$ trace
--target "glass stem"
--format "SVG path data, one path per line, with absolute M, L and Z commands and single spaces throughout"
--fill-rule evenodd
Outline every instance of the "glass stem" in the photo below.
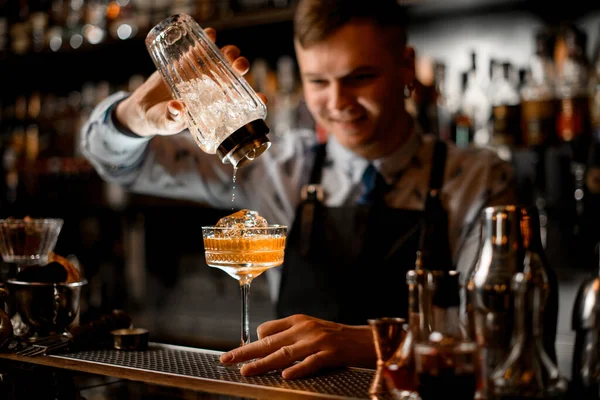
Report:
M 248 299 L 249 301 L 250 283 L 248 282 L 240 284 L 242 304 L 241 323 L 242 328 L 241 337 L 241 347 L 249 343 L 250 343 L 250 337 L 249 314 L 248 310 L 249 306 Z

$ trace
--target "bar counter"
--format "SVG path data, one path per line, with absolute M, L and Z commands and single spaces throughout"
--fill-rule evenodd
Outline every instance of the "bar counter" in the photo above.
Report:
M 245 398 L 264 399 L 369 399 L 368 390 L 374 376 L 375 370 L 358 368 L 346 368 L 327 371 L 313 377 L 286 381 L 282 379 L 279 371 L 255 377 L 243 377 L 235 370 L 216 367 L 220 352 L 210 350 L 151 342 L 147 350 L 139 351 L 103 350 L 88 350 L 71 353 L 28 357 L 7 353 L 0 354 L 0 397 L 10 399 L 104 399 L 192 399 L 196 398 L 211 399 Z M 382 396 L 377 398 L 384 400 L 391 397 Z

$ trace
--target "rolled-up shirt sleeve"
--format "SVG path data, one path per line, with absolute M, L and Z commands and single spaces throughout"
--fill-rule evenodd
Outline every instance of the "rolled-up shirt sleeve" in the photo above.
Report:
M 112 112 L 117 104 L 129 95 L 124 92 L 118 92 L 108 97 L 96 106 L 88 120 L 82 128 L 80 148 L 83 153 L 105 180 L 129 186 L 138 176 L 140 167 L 144 159 L 144 154 L 152 137 L 139 137 L 122 132 L 116 127 L 112 117 Z

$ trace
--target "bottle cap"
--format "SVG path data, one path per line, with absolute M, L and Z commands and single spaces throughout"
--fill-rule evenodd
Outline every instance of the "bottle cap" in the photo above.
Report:
M 267 136 L 269 129 L 265 122 L 261 119 L 257 119 L 246 124 L 231 134 L 221 143 L 217 149 L 217 154 L 223 163 L 231 163 L 235 168 L 239 168 L 251 162 L 259 156 L 270 147 L 271 143 Z

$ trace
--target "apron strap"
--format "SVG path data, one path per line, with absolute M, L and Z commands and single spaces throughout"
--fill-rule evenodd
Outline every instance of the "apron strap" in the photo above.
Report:
M 432 165 L 428 195 L 430 198 L 432 195 L 432 191 L 438 192 L 441 188 L 443 183 L 445 171 L 445 167 L 447 155 L 447 144 L 440 140 L 436 141 L 433 154 Z
M 448 216 L 441 200 L 441 189 L 443 184 L 447 154 L 447 145 L 444 141 L 438 140 L 435 144 L 432 159 L 432 166 L 430 176 L 430 182 L 426 199 L 424 213 L 421 223 L 418 251 L 428 251 L 426 241 L 434 240 L 431 236 L 435 237 L 441 234 L 448 234 Z M 440 269 L 453 269 L 452 252 L 448 246 L 450 242 L 446 241 L 438 245 L 443 246 L 437 249 L 435 256 L 428 254 L 427 257 L 436 257 L 435 264 L 444 264 L 439 266 Z M 423 258 L 427 255 L 422 254 Z
M 315 158 L 310 175 L 309 184 L 304 186 L 301 193 L 301 200 L 304 205 L 301 212 L 301 222 L 300 226 L 301 232 L 301 246 L 300 251 L 303 257 L 307 257 L 312 246 L 312 236 L 315 217 L 318 211 L 318 207 L 322 204 L 323 198 L 323 192 L 320 185 L 323 167 L 325 163 L 326 155 L 326 143 L 321 143 L 315 147 Z
M 320 143 L 315 148 L 315 158 L 311 172 L 310 177 L 309 184 L 315 185 L 319 185 L 321 182 L 322 170 L 325 163 L 326 155 L 326 143 Z

